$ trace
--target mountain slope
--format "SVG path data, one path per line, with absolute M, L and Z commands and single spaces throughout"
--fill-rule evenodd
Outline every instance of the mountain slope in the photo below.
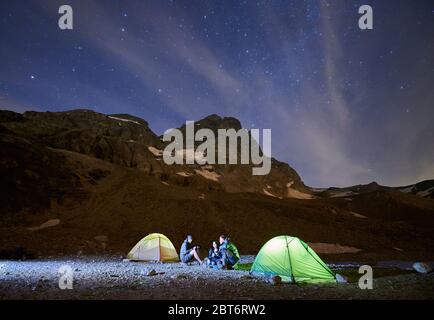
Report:
M 201 189 L 215 189 L 230 192 L 254 192 L 281 198 L 291 197 L 300 198 L 311 198 L 310 189 L 305 186 L 296 172 L 288 165 L 273 159 L 271 173 L 265 176 L 251 176 L 252 165 L 180 165 L 168 166 L 162 160 L 162 152 L 166 144 L 151 131 L 146 121 L 136 117 L 120 114 L 108 116 L 88 110 L 74 110 L 65 112 L 26 112 L 22 115 L 9 112 L 0 111 L 0 125 L 13 133 L 30 141 L 34 141 L 43 146 L 72 151 L 84 154 L 117 164 L 141 170 L 158 177 L 162 180 L 184 185 L 195 186 Z M 241 128 L 239 121 L 233 118 L 221 118 L 215 114 L 197 122 L 196 126 L 202 128 L 209 128 L 215 131 L 219 128 L 233 128 L 237 130 Z
M 298 174 L 288 165 L 274 160 L 270 176 L 251 177 L 251 165 L 217 165 L 209 166 L 165 165 L 161 158 L 164 144 L 149 128 L 145 121 L 129 115 L 105 115 L 86 110 L 75 110 L 69 112 L 17 114 L 0 110 L 0 190 L 3 196 L 0 201 L 0 250 L 21 246 L 39 255 L 111 253 L 124 254 L 143 236 L 151 232 L 162 232 L 168 235 L 177 247 L 188 232 L 192 233 L 200 244 L 205 245 L 222 233 L 229 234 L 244 254 L 254 254 L 267 239 L 280 234 L 295 235 L 320 247 L 347 246 L 360 259 L 432 259 L 434 234 L 434 200 L 375 184 L 342 190 L 334 188 L 320 191 L 305 187 Z M 201 127 L 207 126 L 214 130 L 220 128 L 237 128 L 241 125 L 235 118 L 223 118 L 213 115 L 198 122 Z M 348 254 L 334 258 L 348 259 Z M 343 197 L 341 192 L 352 192 Z

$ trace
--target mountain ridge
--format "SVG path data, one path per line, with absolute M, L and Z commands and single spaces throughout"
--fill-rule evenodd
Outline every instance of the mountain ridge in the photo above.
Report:
M 366 259 L 409 259 L 421 257 L 432 259 L 433 244 L 434 200 L 418 194 L 431 189 L 431 181 L 408 186 L 404 190 L 385 187 L 374 184 L 344 188 L 317 189 L 306 186 L 296 171 L 287 164 L 273 159 L 271 173 L 266 176 L 251 176 L 251 165 L 167 165 L 162 162 L 163 141 L 149 127 L 145 120 L 124 114 L 106 115 L 87 110 L 55 113 L 32 112 L 21 114 L 0 110 L 0 192 L 3 196 L 0 201 L 0 250 L 21 246 L 38 255 L 66 254 L 124 253 L 147 233 L 160 232 L 167 234 L 175 244 L 181 243 L 186 233 L 192 233 L 200 243 L 208 243 L 221 233 L 229 234 L 243 253 L 255 253 L 265 241 L 278 234 L 294 235 L 312 243 L 338 244 L 359 249 L 357 255 Z M 204 121 L 215 127 L 237 124 L 236 120 L 212 116 Z M 55 219 L 57 225 L 42 229 L 37 227 Z M 95 239 L 110 239 L 102 244 Z M 348 255 L 335 257 L 348 260 Z

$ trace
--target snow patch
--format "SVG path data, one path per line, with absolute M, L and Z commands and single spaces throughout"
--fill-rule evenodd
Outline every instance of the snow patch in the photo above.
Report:
M 407 193 L 411 193 L 413 191 L 414 187 L 415 186 L 411 186 L 406 188 L 400 189 L 401 192 Z
M 264 187 L 263 192 L 264 194 L 268 196 L 274 197 L 278 197 L 277 196 L 273 194 L 266 189 Z M 267 184 L 267 189 L 269 187 Z
M 306 199 L 313 199 L 314 197 L 313 195 L 306 193 L 300 191 L 292 188 L 292 186 L 294 183 L 294 181 L 291 181 L 286 184 L 287 190 L 286 198 Z
M 330 197 L 332 198 L 345 197 L 357 195 L 359 193 L 357 193 L 350 191 L 339 191 L 341 192 L 336 192 L 332 194 L 331 195 Z
M 206 157 L 204 156 L 204 152 L 196 151 L 193 149 L 184 149 L 180 150 L 177 150 L 176 152 L 176 156 L 182 157 L 184 159 L 188 157 L 190 158 L 193 157 L 197 163 L 201 163 L 205 161 L 206 161 Z
M 434 187 L 432 187 L 428 189 L 423 191 L 418 192 L 416 195 L 421 197 L 425 197 L 429 196 L 432 191 L 434 191 Z
M 202 168 L 201 170 L 195 169 L 195 172 L 200 175 L 207 179 L 211 180 L 219 182 L 218 181 L 221 176 L 215 172 L 211 172 Z
M 152 146 L 148 146 L 148 149 L 154 156 L 159 157 L 163 156 L 163 151 Z
M 312 188 L 310 189 L 314 192 L 318 192 L 317 193 L 323 192 L 327 190 L 326 188 Z
M 122 121 L 125 122 L 129 122 L 134 123 L 138 125 L 143 125 L 137 121 L 132 120 L 128 119 L 121 118 L 112 116 L 107 116 L 110 118 L 114 120 Z
M 45 222 L 40 225 L 35 227 L 26 228 L 30 231 L 36 231 L 47 228 L 57 226 L 59 223 L 60 225 L 60 219 L 52 219 Z
M 192 175 L 190 173 L 181 171 L 182 172 L 177 172 L 176 174 L 183 177 L 188 177 Z
M 355 217 L 365 219 L 367 219 L 367 217 L 358 213 L 351 211 L 352 212 L 348 212 Z

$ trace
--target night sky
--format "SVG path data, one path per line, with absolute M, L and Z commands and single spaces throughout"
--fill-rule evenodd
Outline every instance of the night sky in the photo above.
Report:
M 144 118 L 158 135 L 189 120 L 197 120 L 212 113 L 239 118 L 245 128 L 272 128 L 272 155 L 294 167 L 309 186 L 344 186 L 374 181 L 388 185 L 403 185 L 434 178 L 434 1 L 371 1 L 301 1 L 153 1 L 103 0 L 21 1 L 1 0 L 0 5 L 0 108 L 22 112 L 26 110 L 52 111 L 86 108 L 105 113 L 128 113 Z M 74 8 L 74 30 L 61 31 L 58 27 L 58 7 L 67 3 Z M 358 8 L 364 4 L 372 5 L 374 12 L 374 30 L 363 31 L 358 28 Z

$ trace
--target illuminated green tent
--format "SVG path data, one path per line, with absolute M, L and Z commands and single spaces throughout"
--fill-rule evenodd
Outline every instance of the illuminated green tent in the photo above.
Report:
M 266 243 L 264 245 L 259 252 L 251 268 L 250 273 L 254 275 L 270 276 L 277 275 L 281 277 L 283 282 L 303 283 L 336 283 L 336 276 L 311 248 L 304 242 L 298 238 L 284 235 L 273 238 Z

